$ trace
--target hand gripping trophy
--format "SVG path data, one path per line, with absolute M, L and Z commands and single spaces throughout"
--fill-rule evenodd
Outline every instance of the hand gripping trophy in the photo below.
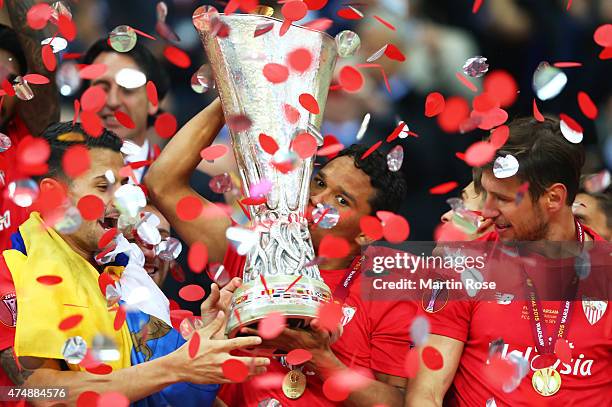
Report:
M 237 336 L 240 328 L 246 326 L 254 327 L 263 317 L 272 312 L 282 313 L 291 327 L 307 327 L 321 304 L 331 300 L 331 294 L 313 261 L 315 256 L 305 216 L 309 195 L 309 183 L 313 167 L 313 157 L 300 160 L 291 149 L 294 136 L 306 132 L 312 134 L 321 146 L 322 141 L 319 130 L 337 55 L 335 40 L 325 33 L 294 25 L 281 35 L 283 22 L 267 16 L 251 14 L 219 14 L 200 8 L 194 14 L 194 24 L 198 30 L 211 66 L 226 118 L 237 118 L 250 123 L 250 126 L 230 126 L 231 141 L 245 191 L 264 180 L 270 181 L 272 185 L 263 204 L 248 206 L 252 221 L 259 232 L 259 243 L 248 253 L 243 278 L 244 284 L 234 293 L 226 333 L 231 337 Z M 297 50 L 307 50 L 313 60 L 305 70 L 289 70 L 288 79 L 280 83 L 271 83 L 263 73 L 265 65 L 273 63 L 289 67 L 288 55 Z M 312 95 L 320 107 L 320 114 L 313 114 L 299 106 L 298 97 L 305 93 Z M 272 137 L 280 149 L 273 155 L 264 152 L 258 139 L 261 133 Z M 285 114 L 286 104 L 299 110 L 299 118 L 289 121 Z M 292 163 L 290 171 L 283 170 L 278 162 Z M 273 28 L 262 35 L 255 35 L 263 27 Z

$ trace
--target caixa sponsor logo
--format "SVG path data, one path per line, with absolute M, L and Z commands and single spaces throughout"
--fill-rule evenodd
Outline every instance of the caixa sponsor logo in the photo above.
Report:
M 8 210 L 7 209 L 3 215 L 0 215 L 0 231 L 10 228 L 11 224 L 10 215 L 10 211 Z
M 577 358 L 573 358 L 569 364 L 561 362 L 558 358 L 552 367 L 560 373 L 558 374 L 566 375 L 583 376 L 590 376 L 592 375 L 591 371 L 594 360 L 590 359 L 586 359 L 584 354 L 580 353 Z M 530 367 L 532 371 L 536 371 L 538 369 L 534 366 L 534 362 L 541 356 L 532 347 L 528 347 L 524 353 L 514 349 L 512 352 L 508 352 L 509 348 L 509 344 L 505 344 L 502 350 L 502 357 L 506 359 L 509 353 L 523 358 L 529 361 Z M 571 342 L 569 347 L 573 348 L 573 344 Z

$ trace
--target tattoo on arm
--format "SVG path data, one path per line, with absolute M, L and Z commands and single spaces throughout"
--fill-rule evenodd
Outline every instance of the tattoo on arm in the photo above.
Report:
M 5 0 L 12 27 L 17 34 L 19 42 L 27 61 L 29 73 L 36 73 L 44 75 L 50 79 L 50 84 L 34 86 L 35 98 L 29 101 L 19 101 L 18 108 L 19 113 L 33 135 L 38 135 L 51 123 L 59 120 L 60 110 L 57 87 L 54 73 L 47 71 L 42 60 L 41 43 L 43 39 L 52 37 L 54 33 L 50 30 L 54 27 L 50 22 L 44 30 L 34 30 L 29 27 L 27 21 L 27 11 L 36 3 L 32 0 Z
M 0 364 L 6 373 L 13 383 L 20 386 L 24 384 L 29 377 L 33 372 L 33 371 L 20 367 L 16 360 L 14 354 L 12 347 L 0 352 Z

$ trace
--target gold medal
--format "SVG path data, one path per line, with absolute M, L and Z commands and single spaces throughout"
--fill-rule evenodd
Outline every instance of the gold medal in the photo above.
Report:
M 269 6 L 262 5 L 258 5 L 251 13 L 252 14 L 256 14 L 265 16 L 270 17 L 274 14 L 274 8 L 273 8 Z
M 295 369 L 287 373 L 283 379 L 282 388 L 284 395 L 290 399 L 296 399 L 300 397 L 304 394 L 307 384 L 306 376 L 299 370 Z
M 551 367 L 546 367 L 548 368 L 539 369 L 535 371 L 532 377 L 532 385 L 535 391 L 539 394 L 546 397 L 551 396 L 557 393 L 561 386 L 561 378 L 559 374 L 555 369 Z

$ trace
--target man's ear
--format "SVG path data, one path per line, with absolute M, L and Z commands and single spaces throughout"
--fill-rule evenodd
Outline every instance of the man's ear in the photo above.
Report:
M 156 115 L 159 110 L 159 101 L 157 105 L 153 105 L 149 100 L 148 103 L 148 114 L 149 116 L 153 116 Z
M 356 236 L 354 240 L 358 245 L 363 247 L 372 243 L 376 241 L 365 234 L 362 231 L 360 234 Z
M 561 183 L 555 183 L 548 188 L 544 195 L 545 199 L 545 208 L 550 212 L 557 212 L 561 210 L 566 204 L 567 194 L 567 189 L 565 185 Z
M 45 177 L 40 182 L 40 188 L 41 194 L 46 194 L 46 196 L 51 196 L 56 197 L 60 196 L 64 199 L 67 195 L 68 191 L 68 187 L 63 183 L 53 178 Z

